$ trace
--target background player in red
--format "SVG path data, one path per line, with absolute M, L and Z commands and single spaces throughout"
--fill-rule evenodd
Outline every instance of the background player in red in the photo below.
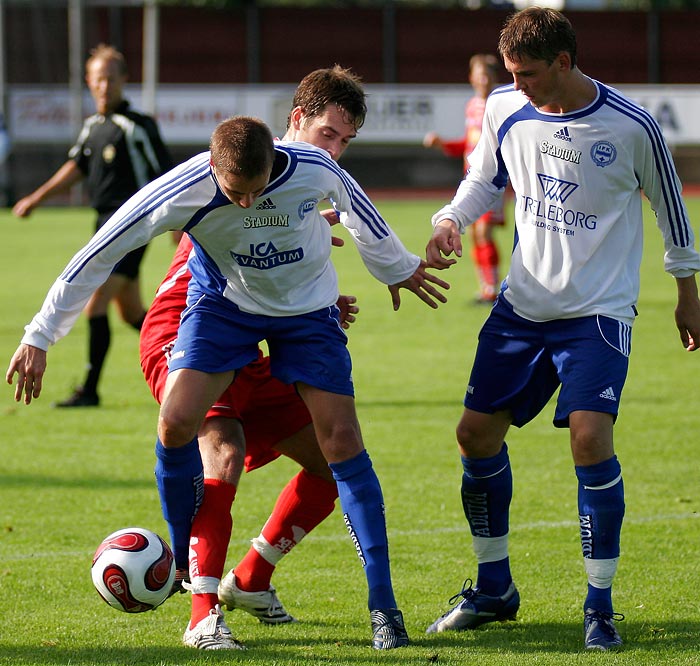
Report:
M 465 107 L 465 134 L 463 138 L 455 140 L 445 140 L 433 131 L 425 135 L 423 143 L 425 147 L 441 149 L 445 155 L 452 157 L 463 157 L 465 174 L 469 168 L 468 157 L 479 140 L 487 97 L 499 83 L 500 65 L 497 57 L 491 54 L 476 54 L 469 60 L 469 82 L 474 91 L 474 96 L 469 99 Z M 496 206 L 481 217 L 470 227 L 472 242 L 472 258 L 476 267 L 480 290 L 476 301 L 490 304 L 495 300 L 500 287 L 499 264 L 499 253 L 493 238 L 493 227 L 504 225 L 503 198 Z
M 204 496 L 192 523 L 189 550 L 189 588 L 193 592 L 191 619 L 184 636 L 185 644 L 202 649 L 239 649 L 243 646 L 234 638 L 222 618 L 219 602 L 230 610 L 238 607 L 271 624 L 293 621 L 277 597 L 270 581 L 276 565 L 301 539 L 332 512 L 338 493 L 330 469 L 318 446 L 309 413 L 295 390 L 271 377 L 268 358 L 260 355 L 258 360 L 241 371 L 234 382 L 209 411 L 198 436 L 204 468 Z M 326 150 L 337 161 L 363 122 L 366 111 L 364 93 L 357 76 L 339 66 L 314 71 L 302 80 L 296 91 L 284 140 L 307 141 Z M 250 472 L 282 454 L 296 460 L 303 468 L 284 488 L 269 519 L 242 561 L 221 580 L 232 527 L 231 508 L 243 468 Z M 167 350 L 176 337 L 181 312 L 185 306 L 189 277 L 186 261 L 192 246 L 186 235 L 181 241 L 167 275 L 156 294 L 143 327 L 141 338 L 141 366 L 154 396 L 160 401 L 167 374 Z M 357 310 L 353 297 L 341 297 L 339 302 L 344 328 L 350 325 Z M 175 547 L 179 579 L 187 575 L 187 552 Z M 330 211 L 328 216 L 333 223 L 336 214 Z

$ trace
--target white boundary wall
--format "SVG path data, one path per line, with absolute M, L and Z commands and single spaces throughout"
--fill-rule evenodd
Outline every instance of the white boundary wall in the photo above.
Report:
M 213 127 L 220 121 L 230 116 L 239 114 L 257 116 L 267 122 L 275 134 L 281 135 L 284 131 L 294 89 L 294 85 L 176 85 L 160 84 L 156 99 L 157 113 L 164 139 L 170 145 L 202 145 L 205 149 Z M 406 145 L 420 143 L 426 131 L 434 130 L 446 137 L 461 137 L 463 133 L 463 108 L 472 91 L 466 86 L 396 85 L 371 85 L 366 85 L 369 111 L 366 122 L 357 139 L 357 143 Z M 67 86 L 27 86 L 9 86 L 7 123 L 13 145 L 72 144 L 79 128 L 71 127 L 69 90 Z M 700 85 L 623 85 L 619 89 L 649 110 L 661 125 L 667 140 L 673 146 L 700 145 Z M 136 110 L 141 108 L 141 86 L 127 86 L 125 94 Z M 93 105 L 86 90 L 83 103 L 85 116 L 92 112 Z

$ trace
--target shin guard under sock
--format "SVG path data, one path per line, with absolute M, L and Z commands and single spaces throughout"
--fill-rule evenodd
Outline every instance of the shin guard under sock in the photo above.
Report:
M 192 523 L 189 554 L 189 567 L 191 583 L 192 601 L 190 628 L 192 628 L 208 615 L 218 602 L 218 585 L 222 576 L 232 527 L 231 509 L 236 493 L 236 486 L 219 479 L 205 479 L 202 504 L 196 514 Z
M 363 450 L 360 454 L 346 461 L 329 464 L 337 484 L 339 497 L 344 516 L 344 520 L 364 569 L 368 585 L 368 604 L 370 609 L 397 608 L 391 581 L 383 498 L 381 488 L 367 451 Z
M 613 613 L 611 589 L 620 553 L 620 535 L 625 510 L 624 497 L 624 488 L 620 465 L 615 455 L 606 461 L 590 466 L 577 466 L 575 469 L 579 484 L 578 491 L 578 503 L 582 551 L 588 579 L 588 594 L 583 607 Z
M 172 548 L 178 569 L 188 569 L 188 550 L 192 521 L 202 500 L 203 492 L 203 466 L 198 446 L 198 441 L 196 437 L 185 446 L 177 448 L 165 448 L 158 438 L 155 449 L 156 457 L 155 475 L 163 514 L 169 528 Z
M 504 593 L 512 581 L 508 553 L 509 508 L 512 497 L 512 475 L 506 443 L 495 457 L 477 459 L 462 457 L 463 472 L 461 493 L 464 512 L 469 524 L 473 539 L 473 544 L 478 564 L 478 573 L 476 587 L 490 596 L 496 596 Z

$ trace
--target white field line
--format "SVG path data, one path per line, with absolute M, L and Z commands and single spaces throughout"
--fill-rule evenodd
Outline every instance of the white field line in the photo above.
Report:
M 53 558 L 68 558 L 92 556 L 92 552 L 88 553 L 84 551 L 43 551 L 28 553 L 11 554 L 0 547 L 0 562 L 4 563 L 34 559 Z M 636 525 L 663 522 L 691 520 L 700 518 L 700 513 L 692 512 L 651 516 L 644 516 L 633 518 L 625 518 L 624 525 Z M 465 520 L 459 525 L 452 527 L 440 527 L 431 529 L 409 530 L 389 530 L 389 537 L 396 536 L 424 536 L 455 533 L 468 532 L 468 527 Z M 578 521 L 536 521 L 517 525 L 511 525 L 510 534 L 532 530 L 553 530 L 565 527 L 578 527 Z M 306 537 L 305 541 L 329 541 L 334 542 L 349 539 L 348 534 L 340 530 L 336 534 L 328 535 L 316 535 L 312 533 Z M 250 539 L 233 538 L 232 543 L 248 543 Z

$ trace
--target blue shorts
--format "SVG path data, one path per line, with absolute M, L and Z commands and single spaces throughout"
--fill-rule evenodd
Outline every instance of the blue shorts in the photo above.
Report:
M 332 393 L 354 396 L 351 359 L 347 347 L 347 337 L 339 323 L 339 310 L 334 306 L 302 315 L 283 317 L 273 317 L 242 312 L 235 304 L 225 298 L 189 291 L 188 306 L 183 312 L 176 341 L 170 356 L 169 371 L 185 368 L 194 369 L 211 374 L 240 369 L 258 358 L 258 343 L 263 340 L 267 341 L 271 362 L 271 374 L 286 384 L 302 382 Z
M 517 315 L 501 293 L 480 333 L 476 355 L 464 401 L 465 407 L 485 414 L 509 409 L 513 424 L 520 427 L 539 414 L 560 386 L 553 423 L 558 427 L 568 427 L 569 413 L 580 410 L 610 413 L 616 418 L 622 391 L 627 374 L 631 344 L 631 326 L 614 319 L 599 315 L 534 323 Z

